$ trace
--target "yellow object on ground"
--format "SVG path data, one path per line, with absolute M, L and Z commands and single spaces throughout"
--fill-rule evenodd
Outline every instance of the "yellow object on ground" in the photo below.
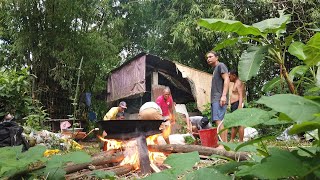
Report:
M 61 151 L 59 149 L 56 149 L 52 150 L 47 150 L 44 152 L 44 156 L 47 157 L 48 157 L 55 154 L 59 153 Z

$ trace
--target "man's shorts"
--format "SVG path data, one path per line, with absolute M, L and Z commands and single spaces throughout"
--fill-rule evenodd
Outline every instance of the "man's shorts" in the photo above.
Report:
M 227 104 L 225 104 L 225 105 L 221 107 L 220 104 L 220 102 L 215 102 L 211 104 L 211 112 L 212 116 L 210 117 L 212 117 L 212 121 L 221 120 L 225 119 L 224 118 L 225 113 L 227 108 Z
M 239 101 L 237 101 L 232 103 L 231 104 L 231 112 L 232 112 L 238 109 L 239 103 Z
M 231 112 L 233 112 L 238 109 L 239 103 L 239 101 L 235 101 L 237 102 L 233 102 L 231 105 Z M 244 105 L 243 108 L 245 108 Z

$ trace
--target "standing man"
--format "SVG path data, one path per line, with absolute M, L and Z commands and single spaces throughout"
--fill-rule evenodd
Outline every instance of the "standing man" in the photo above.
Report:
M 112 107 L 106 114 L 103 119 L 104 120 L 120 120 L 124 119 L 124 110 L 128 108 L 127 107 L 126 103 L 127 102 L 121 101 L 118 106 L 119 107 Z
M 169 136 L 171 133 L 171 127 L 174 123 L 174 122 L 173 105 L 174 107 L 173 100 L 171 94 L 170 88 L 167 86 L 166 86 L 163 91 L 163 95 L 159 96 L 156 100 L 157 105 L 158 104 L 162 111 L 163 120 L 167 122 L 162 123 L 162 128 L 161 126 L 163 136 L 167 144 L 170 144 L 169 137 Z
M 234 84 L 231 90 L 230 100 L 231 106 L 231 112 L 235 111 L 235 110 L 243 108 L 243 102 L 245 95 L 245 88 L 244 84 L 238 77 L 238 72 L 234 70 L 231 70 L 229 74 L 230 81 L 234 83 Z M 231 140 L 229 141 L 233 142 L 236 135 L 239 131 L 239 141 L 242 142 L 243 142 L 244 134 L 244 128 L 243 126 L 240 126 L 236 127 L 232 127 L 231 136 Z
M 173 100 L 171 94 L 170 88 L 167 86 L 166 86 L 163 91 L 163 95 L 159 96 L 156 100 L 156 102 L 160 107 L 162 111 L 162 113 L 164 120 L 168 120 L 172 121 L 174 120 L 173 107 Z
M 211 105 L 212 121 L 214 121 L 218 128 L 219 133 L 221 133 L 221 139 L 223 142 L 227 142 L 227 134 L 228 134 L 227 130 L 226 130 L 222 132 L 220 131 L 225 128 L 222 122 L 227 108 L 227 104 L 228 100 L 227 97 L 229 84 L 230 80 L 229 79 L 228 70 L 225 64 L 218 61 L 219 56 L 216 52 L 212 51 L 211 51 L 207 53 L 207 63 L 214 68 L 212 80 L 211 95 Z

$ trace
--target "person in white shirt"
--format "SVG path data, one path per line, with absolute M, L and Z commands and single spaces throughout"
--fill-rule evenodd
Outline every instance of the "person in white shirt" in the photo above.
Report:
M 191 129 L 193 133 L 197 133 L 198 131 L 199 130 L 212 128 L 212 124 L 210 123 L 208 118 L 207 117 L 199 116 L 191 116 L 190 118 L 189 116 L 189 121 L 190 121 L 189 125 L 189 129 Z
M 153 102 L 147 102 L 141 106 L 139 112 L 139 119 L 144 120 L 163 120 L 162 111 L 160 107 L 157 103 Z

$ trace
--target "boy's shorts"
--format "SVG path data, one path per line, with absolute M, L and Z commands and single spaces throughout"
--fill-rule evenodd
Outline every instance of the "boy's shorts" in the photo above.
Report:
M 215 102 L 211 104 L 211 112 L 212 116 L 211 114 L 212 121 L 221 120 L 225 119 L 224 118 L 225 113 L 227 108 L 227 104 L 225 104 L 225 105 L 221 107 L 220 104 L 220 102 Z

